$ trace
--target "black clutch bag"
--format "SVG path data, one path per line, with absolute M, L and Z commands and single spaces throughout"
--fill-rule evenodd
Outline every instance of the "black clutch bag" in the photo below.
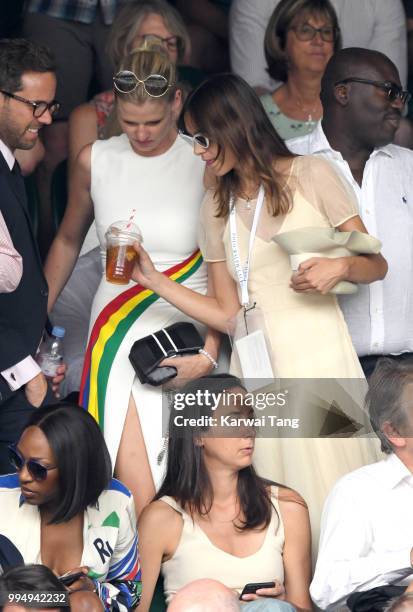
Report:
M 192 323 L 186 322 L 178 322 L 136 341 L 133 345 L 129 354 L 129 358 L 141 383 L 156 386 L 160 385 L 174 378 L 177 374 L 177 369 L 172 366 L 158 366 L 163 359 L 181 355 L 196 354 L 204 347 L 204 342 L 197 329 Z

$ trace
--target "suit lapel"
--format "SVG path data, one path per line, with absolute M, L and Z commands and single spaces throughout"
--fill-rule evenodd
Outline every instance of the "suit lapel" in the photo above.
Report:
M 25 187 L 24 180 L 21 174 L 12 174 L 6 161 L 0 152 L 0 171 L 7 177 L 7 181 L 17 200 L 19 205 L 23 211 L 27 221 L 27 224 L 33 247 L 39 266 L 43 274 L 43 267 L 36 239 L 34 234 L 30 217 L 27 205 L 27 197 Z

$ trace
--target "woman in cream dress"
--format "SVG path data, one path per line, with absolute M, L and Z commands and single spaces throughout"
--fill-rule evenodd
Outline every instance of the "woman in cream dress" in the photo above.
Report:
M 234 241 L 230 226 L 230 200 L 234 206 L 240 261 L 244 270 L 260 185 L 263 186 L 265 197 L 252 246 L 248 283 L 249 302 L 259 308 L 271 346 L 271 360 L 277 378 L 304 379 L 356 379 L 363 385 L 364 376 L 335 296 L 327 292 L 341 280 L 369 283 L 384 277 L 388 266 L 381 255 L 359 256 L 338 259 L 310 258 L 292 275 L 289 257 L 271 238 L 278 233 L 307 227 L 336 228 L 340 231 L 366 231 L 358 214 L 355 198 L 327 161 L 317 158 L 292 156 L 271 126 L 255 94 L 241 78 L 231 75 L 221 75 L 200 86 L 188 99 L 183 114 L 186 130 L 194 142 L 194 150 L 207 164 L 209 172 L 215 176 L 215 186 L 206 195 L 201 212 L 200 245 L 214 284 L 216 298 L 204 298 L 176 287 L 157 273 L 144 251 L 140 249 L 140 267 L 136 269 L 135 278 L 190 315 L 223 331 L 240 308 L 241 296 L 234 260 Z M 259 474 L 280 482 L 286 482 L 303 496 L 309 506 L 314 543 L 316 547 L 323 503 L 334 482 L 346 473 L 379 458 L 375 441 L 368 438 L 290 438 L 257 439 L 256 462 Z M 315 414 L 305 415 L 309 422 L 321 419 L 318 405 Z

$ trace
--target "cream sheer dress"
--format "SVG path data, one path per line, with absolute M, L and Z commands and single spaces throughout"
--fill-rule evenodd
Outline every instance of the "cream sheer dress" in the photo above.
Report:
M 259 222 L 250 264 L 249 285 L 250 302 L 255 301 L 262 311 L 271 344 L 272 356 L 276 377 L 285 378 L 322 378 L 365 379 L 335 295 L 296 293 L 289 286 L 292 273 L 288 255 L 270 238 L 276 234 L 305 227 L 337 227 L 358 214 L 357 202 L 351 188 L 336 173 L 330 162 L 318 157 L 304 156 L 279 162 L 292 203 L 288 214 L 276 217 L 272 217 L 264 203 Z M 257 438 L 255 456 L 256 467 L 261 475 L 291 487 L 302 495 L 309 507 L 313 537 L 313 554 L 316 554 L 322 508 L 326 497 L 336 480 L 348 472 L 382 458 L 375 438 L 271 438 Z M 199 243 L 205 259 L 209 263 L 226 261 L 231 277 L 237 279 L 233 263 L 228 219 L 217 218 L 213 191 L 206 194 L 202 207 Z M 250 230 L 254 214 L 256 199 L 249 202 L 239 199 L 235 202 L 237 218 L 237 228 L 241 262 L 246 260 Z M 232 373 L 240 374 L 233 362 Z

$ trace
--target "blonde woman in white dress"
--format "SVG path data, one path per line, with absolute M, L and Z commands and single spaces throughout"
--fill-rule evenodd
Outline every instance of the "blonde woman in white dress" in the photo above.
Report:
M 249 303 L 255 303 L 260 310 L 271 342 L 272 358 L 278 378 L 365 379 L 336 298 L 327 292 L 341 280 L 367 284 L 385 277 L 387 263 L 380 254 L 332 259 L 314 257 L 301 264 L 297 273 L 292 274 L 288 254 L 270 239 L 277 233 L 306 227 L 335 228 L 340 231 L 356 230 L 367 233 L 359 216 L 354 196 L 328 163 L 318 158 L 293 156 L 276 134 L 252 89 L 236 75 L 217 75 L 192 93 L 185 104 L 181 124 L 193 141 L 195 154 L 203 159 L 216 182 L 204 199 L 201 215 L 200 244 L 215 290 L 215 298 L 202 297 L 172 284 L 155 270 L 144 250 L 140 248 L 140 266 L 135 269 L 135 279 L 153 289 L 189 315 L 222 331 L 227 329 L 229 320 L 239 311 L 243 298 L 234 261 L 229 202 L 233 202 L 241 267 L 245 271 L 253 220 L 259 198 L 264 197 L 251 253 L 248 282 Z M 260 474 L 282 483 L 286 482 L 303 496 L 308 505 L 312 522 L 313 542 L 316 547 L 323 502 L 335 481 L 344 474 L 379 457 L 377 448 L 372 439 L 312 438 L 257 439 L 256 464 Z

